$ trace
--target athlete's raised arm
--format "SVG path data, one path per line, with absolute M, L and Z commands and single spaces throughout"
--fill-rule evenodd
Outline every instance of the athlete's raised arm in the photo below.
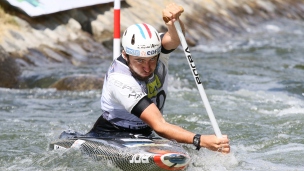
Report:
M 183 11 L 183 8 L 180 6 L 174 3 L 167 5 L 163 12 L 162 11 L 163 19 L 166 25 L 168 30 L 165 34 L 162 40 L 162 44 L 164 48 L 168 50 L 175 49 L 179 46 L 180 42 L 177 32 L 174 25 L 174 21 L 179 20 L 180 24 L 181 24 L 182 30 L 184 30 L 184 26 L 182 22 L 179 18 L 179 17 Z

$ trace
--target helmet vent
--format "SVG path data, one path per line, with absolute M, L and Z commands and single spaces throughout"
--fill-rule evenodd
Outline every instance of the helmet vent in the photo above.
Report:
M 131 44 L 134 45 L 135 43 L 135 35 L 134 33 L 131 40 Z
M 158 40 L 159 42 L 160 40 L 157 32 L 155 32 L 156 36 Z

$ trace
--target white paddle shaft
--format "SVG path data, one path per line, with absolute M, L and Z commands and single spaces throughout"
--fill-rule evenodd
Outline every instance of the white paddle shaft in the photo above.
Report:
M 209 103 L 208 99 L 204 90 L 202 82 L 200 80 L 199 75 L 197 71 L 189 49 L 185 38 L 182 31 L 179 21 L 178 20 L 174 22 L 174 24 L 176 29 L 182 46 L 186 57 L 191 70 L 197 86 L 202 99 L 207 112 L 212 125 L 215 133 L 217 137 L 221 138 L 222 136 L 221 132 L 218 125 L 213 113 L 212 109 Z

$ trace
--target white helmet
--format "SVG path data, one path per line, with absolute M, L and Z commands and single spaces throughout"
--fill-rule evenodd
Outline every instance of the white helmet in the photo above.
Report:
M 122 45 L 126 54 L 134 56 L 143 57 L 151 57 L 159 54 L 161 49 L 161 40 L 159 34 L 156 30 L 156 29 L 149 25 L 144 23 L 140 24 L 135 24 L 128 27 L 123 34 L 122 39 Z

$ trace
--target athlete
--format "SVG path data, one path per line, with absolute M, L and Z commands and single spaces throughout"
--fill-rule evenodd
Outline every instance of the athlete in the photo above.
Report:
M 230 149 L 229 140 L 225 134 L 222 138 L 218 138 L 214 135 L 201 135 L 190 132 L 178 126 L 166 122 L 162 115 L 162 111 L 166 100 L 168 80 L 168 62 L 170 53 L 179 46 L 180 41 L 173 23 L 178 19 L 184 31 L 184 25 L 178 18 L 184 10 L 178 5 L 174 3 L 167 5 L 163 11 L 163 18 L 167 27 L 167 32 L 164 34 L 159 34 L 156 29 L 146 23 L 130 25 L 124 32 L 122 36 L 122 43 L 123 49 L 121 55 L 113 61 L 105 77 L 102 93 L 101 102 L 101 107 L 103 112 L 92 128 L 87 134 L 89 136 L 100 136 L 128 134 L 140 134 L 146 136 L 152 135 L 154 130 L 160 136 L 182 143 L 194 144 L 197 149 L 204 147 L 214 151 L 218 151 L 224 153 L 229 153 Z

